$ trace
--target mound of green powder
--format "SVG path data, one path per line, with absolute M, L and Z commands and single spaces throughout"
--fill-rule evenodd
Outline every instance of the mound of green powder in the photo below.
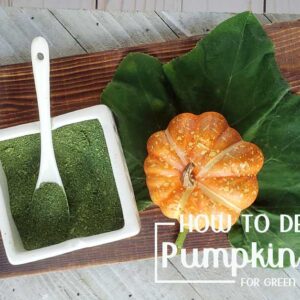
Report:
M 68 238 L 69 210 L 66 196 L 62 188 L 58 184 L 52 183 L 42 183 L 38 189 L 34 191 L 30 205 L 28 214 L 31 219 L 28 225 L 31 233 L 32 232 L 36 233 L 28 235 L 27 244 L 30 244 L 30 248 L 34 248 L 34 249 L 61 242 Z
M 47 225 L 41 231 L 36 225 L 36 220 L 41 220 L 47 212 L 47 208 L 52 211 L 56 211 L 56 202 L 49 201 L 47 189 L 39 196 L 41 203 L 46 205 L 39 209 L 31 204 L 35 201 L 33 196 L 38 176 L 40 156 L 40 138 L 39 134 L 25 136 L 10 140 L 0 142 L 0 157 L 7 179 L 10 198 L 11 211 L 26 250 L 30 250 L 58 243 L 72 238 L 89 236 L 119 229 L 123 227 L 124 223 L 121 206 L 102 127 L 97 120 L 90 120 L 62 127 L 53 131 L 53 139 L 56 158 L 69 205 L 70 214 L 69 221 L 62 217 L 57 223 Z M 53 235 L 52 225 L 57 228 Z

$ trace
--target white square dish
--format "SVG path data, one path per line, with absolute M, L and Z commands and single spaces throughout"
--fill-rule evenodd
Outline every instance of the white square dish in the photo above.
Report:
M 54 245 L 34 250 L 25 250 L 21 239 L 10 210 L 10 202 L 7 181 L 1 162 L 0 163 L 0 228 L 4 246 L 9 262 L 14 265 L 23 264 L 52 257 L 84 248 L 96 246 L 116 241 L 137 235 L 140 230 L 140 221 L 133 190 L 126 163 L 113 117 L 109 108 L 103 104 L 91 107 L 62 115 L 52 118 L 52 130 L 56 129 L 60 127 L 84 121 L 97 119 L 100 123 L 103 129 L 108 151 L 123 213 L 124 225 L 121 229 L 87 237 L 76 238 Z M 0 141 L 8 140 L 27 135 L 39 133 L 39 121 L 0 130 Z

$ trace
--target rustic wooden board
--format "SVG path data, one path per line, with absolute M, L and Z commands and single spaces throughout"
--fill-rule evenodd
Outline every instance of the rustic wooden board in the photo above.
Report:
M 53 115 L 57 115 L 99 103 L 99 94 L 111 79 L 120 60 L 128 53 L 134 51 L 140 51 L 154 55 L 164 62 L 184 53 L 191 49 L 200 38 L 199 36 L 162 43 L 153 44 L 91 54 L 87 54 L 51 60 L 51 86 L 52 108 Z M 154 223 L 167 221 L 156 207 L 141 213 L 142 231 L 138 236 L 118 242 L 74 252 L 54 258 L 30 264 L 19 266 L 11 266 L 8 262 L 0 239 L 0 277 L 4 277 L 43 272 L 54 270 L 72 268 L 98 264 L 109 263 L 153 257 L 154 253 Z M 30 63 L 26 63 L 0 67 L 0 129 L 37 120 L 37 109 L 32 72 Z M 266 30 L 275 43 L 277 54 L 277 59 L 284 76 L 290 83 L 295 92 L 300 93 L 300 55 L 299 51 L 300 21 L 284 23 L 266 26 Z M 229 247 L 226 234 L 215 234 L 210 231 L 204 234 L 193 233 L 189 235 L 186 244 L 187 248 L 222 247 Z M 164 227 L 159 232 L 159 241 L 174 241 L 177 233 L 177 227 Z
M 170 219 L 165 218 L 160 212 L 158 208 L 154 208 L 141 213 L 142 229 L 138 236 L 117 242 L 73 252 L 53 258 L 19 266 L 14 266 L 10 265 L 6 258 L 2 243 L 0 245 L 0 278 L 35 273 L 46 272 L 61 269 L 73 268 L 98 264 L 119 262 L 152 257 L 154 256 L 154 222 L 170 222 Z M 203 249 L 205 247 L 230 247 L 225 234 L 216 234 L 211 231 L 204 234 L 191 233 L 185 245 L 188 249 L 195 248 Z M 175 241 L 178 231 L 178 226 L 161 226 L 158 232 L 158 244 L 164 241 Z

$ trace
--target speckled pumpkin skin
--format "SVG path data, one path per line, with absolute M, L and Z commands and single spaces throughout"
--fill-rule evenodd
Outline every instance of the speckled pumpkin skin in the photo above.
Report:
M 196 216 L 200 214 L 206 215 L 210 220 L 210 226 L 226 229 L 229 225 L 227 216 L 231 215 L 231 225 L 236 222 L 242 210 L 250 206 L 256 199 L 258 192 L 257 174 L 262 167 L 264 158 L 260 149 L 254 144 L 243 141 L 238 132 L 229 126 L 226 120 L 221 114 L 214 112 L 208 112 L 200 115 L 185 113 L 178 115 L 172 119 L 166 130 L 154 133 L 149 139 L 147 145 L 148 155 L 144 164 L 144 168 L 146 175 L 146 180 L 152 201 L 159 206 L 164 214 L 170 218 L 178 219 L 181 213 L 186 221 L 189 214 Z M 187 166 L 193 166 L 190 176 L 190 186 L 185 184 Z M 203 228 L 205 223 L 203 218 L 199 218 L 198 228 Z M 220 215 L 224 216 L 221 224 L 216 216 L 214 220 L 210 217 Z

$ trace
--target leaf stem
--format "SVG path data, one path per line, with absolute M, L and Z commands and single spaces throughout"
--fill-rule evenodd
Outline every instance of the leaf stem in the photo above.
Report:
M 184 244 L 187 234 L 189 231 L 189 229 L 185 228 L 184 227 L 184 231 L 178 233 L 178 235 L 175 243 L 177 247 L 177 254 L 180 254 Z

